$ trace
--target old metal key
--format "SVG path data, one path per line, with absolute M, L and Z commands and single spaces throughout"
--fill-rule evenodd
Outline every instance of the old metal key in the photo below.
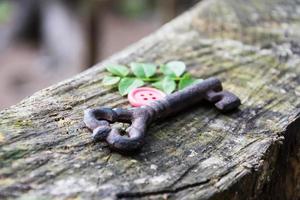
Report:
M 106 140 L 106 141 L 112 149 L 118 150 L 124 152 L 132 151 L 140 148 L 143 144 L 147 128 L 151 122 L 163 119 L 198 103 L 204 99 L 214 104 L 220 111 L 228 111 L 237 108 L 241 103 L 240 99 L 234 94 L 224 90 L 222 90 L 222 85 L 220 80 L 216 78 L 210 78 L 191 86 L 190 86 L 185 89 L 166 96 L 166 97 L 160 100 L 151 102 L 151 104 L 137 108 L 124 109 L 120 108 L 110 109 L 112 108 L 107 108 L 87 109 L 84 113 L 84 122 L 88 128 L 93 131 L 93 138 L 96 140 Z M 131 125 L 128 129 L 126 134 L 122 134 L 120 129 L 111 127 L 110 124 L 116 122 L 131 123 Z

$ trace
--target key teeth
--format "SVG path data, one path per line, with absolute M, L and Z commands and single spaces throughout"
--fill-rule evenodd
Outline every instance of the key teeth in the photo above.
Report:
M 220 110 L 225 112 L 230 111 L 236 108 L 241 105 L 241 101 L 240 100 L 237 96 L 232 93 L 227 91 L 223 91 L 221 95 L 222 96 L 220 100 L 215 103 L 215 106 Z

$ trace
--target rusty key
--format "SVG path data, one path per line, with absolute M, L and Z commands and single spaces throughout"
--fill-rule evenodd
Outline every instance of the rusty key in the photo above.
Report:
M 193 106 L 199 103 L 203 100 L 207 100 L 215 105 L 218 110 L 225 112 L 237 108 L 241 103 L 240 99 L 232 93 L 224 90 L 222 90 L 222 85 L 219 79 L 212 77 L 201 82 L 169 95 L 160 100 L 151 102 L 149 105 L 136 108 L 123 109 L 121 108 L 107 108 L 87 109 L 84 113 L 84 122 L 89 129 L 93 131 L 93 140 L 105 140 L 109 144 L 110 148 L 123 152 L 129 152 L 140 148 L 143 144 L 147 128 L 149 124 L 155 121 L 158 121 L 182 111 L 188 107 Z M 131 123 L 131 125 L 127 130 L 127 134 L 122 134 L 121 130 L 112 127 L 109 125 L 116 122 Z

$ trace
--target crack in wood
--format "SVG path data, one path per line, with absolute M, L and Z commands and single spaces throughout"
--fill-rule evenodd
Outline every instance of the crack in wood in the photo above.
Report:
M 121 199 L 122 198 L 139 198 L 149 196 L 160 195 L 169 194 L 173 194 L 187 189 L 196 187 L 200 186 L 209 182 L 211 180 L 203 180 L 205 181 L 195 182 L 197 183 L 187 184 L 179 187 L 173 188 L 168 188 L 160 190 L 147 191 L 137 192 L 121 192 L 116 194 L 116 197 Z

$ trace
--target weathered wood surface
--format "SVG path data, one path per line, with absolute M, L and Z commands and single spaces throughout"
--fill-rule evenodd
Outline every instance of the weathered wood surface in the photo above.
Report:
M 300 153 L 300 79 L 299 38 L 300 30 L 299 3 L 293 0 L 275 0 L 271 1 L 249 0 L 206 0 L 144 40 L 87 71 L 73 78 L 43 90 L 24 100 L 15 106 L 1 112 L 0 117 L 0 198 L 41 199 L 102 199 L 131 198 L 135 197 L 151 199 L 299 199 Z M 184 60 L 193 75 L 202 78 L 217 76 L 223 80 L 225 88 L 239 95 L 243 104 L 238 111 L 225 115 L 220 113 L 210 105 L 201 105 L 167 121 L 153 125 L 149 130 L 146 145 L 136 155 L 126 156 L 111 152 L 104 143 L 93 143 L 89 132 L 82 123 L 83 110 L 89 107 L 101 106 L 122 107 L 128 106 L 126 99 L 121 97 L 117 92 L 101 85 L 101 80 L 104 75 L 103 66 L 108 62 L 127 63 L 133 61 L 148 61 L 162 63 L 172 59 Z

